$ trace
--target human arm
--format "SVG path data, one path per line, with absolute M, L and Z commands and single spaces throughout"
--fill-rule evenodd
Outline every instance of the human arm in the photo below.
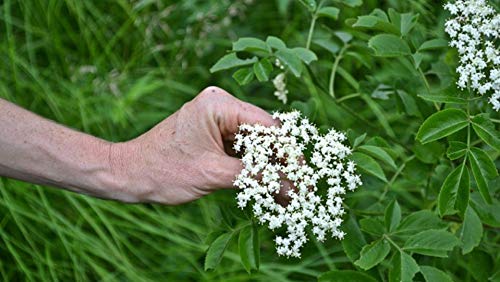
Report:
M 178 111 L 136 139 L 120 143 L 112 143 L 68 128 L 38 116 L 6 101 L 0 99 L 0 175 L 35 183 L 65 188 L 77 192 L 103 198 L 114 199 L 127 202 L 155 202 L 165 204 L 179 204 L 191 201 L 220 188 L 232 188 L 232 182 L 241 169 L 240 160 L 227 154 L 224 144 L 230 144 L 240 123 L 259 123 L 265 125 L 277 124 L 268 113 L 254 106 L 236 99 L 223 90 L 216 87 L 208 87 L 193 100 L 187 103 Z

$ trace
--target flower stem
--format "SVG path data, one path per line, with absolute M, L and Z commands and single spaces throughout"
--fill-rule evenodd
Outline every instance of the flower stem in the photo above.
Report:
M 314 14 L 312 18 L 312 20 L 310 26 L 307 40 L 306 45 L 306 49 L 310 49 L 311 42 L 312 40 L 312 36 L 314 32 L 315 25 L 317 18 L 318 17 Z
M 345 44 L 339 52 L 339 53 L 335 59 L 335 60 L 332 66 L 332 69 L 329 82 L 329 94 L 335 99 L 334 85 L 336 72 L 341 59 L 342 59 L 345 52 L 349 46 L 348 44 Z

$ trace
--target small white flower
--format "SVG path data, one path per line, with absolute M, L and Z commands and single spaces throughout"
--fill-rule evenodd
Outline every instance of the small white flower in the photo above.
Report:
M 273 79 L 273 83 L 276 90 L 274 94 L 277 98 L 285 104 L 287 103 L 287 97 L 288 91 L 286 88 L 285 73 L 280 73 Z
M 444 4 L 444 8 L 450 12 L 453 17 L 445 23 L 445 30 L 451 38 L 450 46 L 457 48 L 460 58 L 460 64 L 457 70 L 459 77 L 457 84 L 462 89 L 468 86 L 477 91 L 481 95 L 492 92 L 489 102 L 491 103 L 496 111 L 500 111 L 500 80 L 498 76 L 500 69 L 500 51 L 494 42 L 500 40 L 500 14 L 484 0 L 458 0 L 453 3 Z
M 260 223 L 268 225 L 269 229 L 286 229 L 287 237 L 276 236 L 275 240 L 277 253 L 289 257 L 300 257 L 300 249 L 307 242 L 306 229 L 311 229 L 319 241 L 323 241 L 329 233 L 334 238 L 342 239 L 344 234 L 340 229 L 341 218 L 344 213 L 342 196 L 347 190 L 351 191 L 361 184 L 360 176 L 355 173 L 355 163 L 347 159 L 351 152 L 350 148 L 341 143 L 346 139 L 345 135 L 332 129 L 325 135 L 320 135 L 316 127 L 306 119 L 301 117 L 298 111 L 286 113 L 274 113 L 272 118 L 281 120 L 281 127 L 242 124 L 235 139 L 234 150 L 244 153 L 242 159 L 244 168 L 233 183 L 242 190 L 237 194 L 238 207 L 243 208 L 249 205 Z M 283 176 L 294 184 L 295 190 L 289 190 L 290 203 L 284 208 L 275 202 L 274 197 L 280 190 Z M 325 179 L 329 186 L 325 195 L 317 194 L 318 189 L 317 185 L 320 179 Z M 304 161 L 305 149 L 312 149 L 311 157 Z

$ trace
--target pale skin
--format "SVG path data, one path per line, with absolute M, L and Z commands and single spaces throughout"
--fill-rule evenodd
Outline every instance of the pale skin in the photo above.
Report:
M 107 141 L 79 132 L 36 115 L 0 98 L 0 175 L 33 183 L 58 187 L 101 198 L 110 199 L 131 203 L 150 202 L 171 205 L 175 205 L 193 201 L 218 189 L 233 188 L 232 182 L 242 167 L 241 161 L 233 155 L 229 147 L 240 124 L 244 123 L 270 126 L 279 124 L 268 113 L 257 107 L 239 100 L 218 87 L 207 87 L 194 99 L 150 130 L 137 138 L 126 142 L 116 143 Z

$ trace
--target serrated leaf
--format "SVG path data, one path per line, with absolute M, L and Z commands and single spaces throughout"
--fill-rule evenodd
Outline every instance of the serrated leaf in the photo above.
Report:
M 365 154 L 357 152 L 352 153 L 352 158 L 355 162 L 357 166 L 358 167 L 363 171 L 376 177 L 385 182 L 387 182 L 387 179 L 382 169 L 378 163 L 371 157 Z
M 462 242 L 462 254 L 466 254 L 472 251 L 476 247 L 480 244 L 483 233 L 483 227 L 481 221 L 479 217 L 472 207 L 468 207 L 466 212 L 463 223 L 459 232 L 459 237 Z
M 468 170 L 466 166 L 462 163 L 449 174 L 445 180 L 440 190 L 438 198 L 438 204 L 439 212 L 441 216 L 445 215 L 450 210 L 454 207 L 458 209 L 463 216 L 468 203 L 469 197 L 469 191 L 470 187 Z
M 390 246 L 388 242 L 382 239 L 377 239 L 379 240 L 374 241 L 370 244 L 365 246 L 362 250 L 359 258 L 354 264 L 363 269 L 367 270 L 373 267 L 381 262 L 386 257 L 390 250 Z
M 249 65 L 255 63 L 258 59 L 254 57 L 247 59 L 239 59 L 234 52 L 230 54 L 226 55 L 220 59 L 211 67 L 210 71 L 211 73 L 236 67 L 244 66 Z
M 391 21 L 392 24 L 398 29 L 400 34 L 404 36 L 405 35 L 416 25 L 417 21 L 417 16 L 411 13 L 405 13 L 401 14 L 395 11 L 394 9 L 390 8 L 388 11 L 389 17 Z
M 330 53 L 335 54 L 340 50 L 340 46 L 330 38 L 319 38 L 313 40 L 313 43 L 329 51 Z
M 366 241 L 353 215 L 350 215 L 346 222 L 342 224 L 344 233 L 346 233 L 345 238 L 341 242 L 343 249 L 347 256 L 350 260 L 352 262 L 356 261 L 359 257 L 359 255 L 364 245 L 366 245 Z
M 286 66 L 287 66 L 296 77 L 300 77 L 303 67 L 302 63 L 299 57 L 290 49 L 280 49 L 282 50 L 278 50 L 275 54 L 278 59 Z
M 295 54 L 297 56 L 305 63 L 309 65 L 312 61 L 314 61 L 318 60 L 318 59 L 315 53 L 310 50 L 307 49 L 302 47 L 295 47 L 297 48 L 293 48 L 292 50 Z
M 394 169 L 397 169 L 396 165 L 394 161 L 390 155 L 383 149 L 379 147 L 370 145 L 363 145 L 358 147 L 358 150 L 372 156 L 373 157 L 377 159 L 382 161 Z
M 472 147 L 470 152 L 468 160 L 475 180 L 479 191 L 485 202 L 491 204 L 492 200 L 490 195 L 488 181 L 498 175 L 498 173 L 495 165 L 486 152 L 478 148 Z
M 448 41 L 444 39 L 438 38 L 439 39 L 434 39 L 426 41 L 420 45 L 421 46 L 417 49 L 420 51 L 430 50 L 442 48 L 446 48 L 448 45 Z
M 269 76 L 273 70 L 273 66 L 272 65 L 267 58 L 264 58 L 257 62 L 253 65 L 253 69 L 254 73 L 259 81 L 262 82 L 267 81 L 269 80 Z
M 416 138 L 418 140 L 424 144 L 430 142 L 443 138 L 451 134 L 460 130 L 468 125 L 468 118 L 466 113 L 461 110 L 450 108 L 435 113 L 426 119 L 419 129 Z
M 428 231 L 423 231 L 410 237 L 405 243 L 403 248 L 405 251 L 409 251 L 429 256 L 444 257 L 448 257 L 447 252 L 452 250 L 459 242 L 457 238 L 452 234 L 446 231 L 442 230 L 426 230 Z
M 268 36 L 266 40 L 266 44 L 270 47 L 277 50 L 284 49 L 286 49 L 287 48 L 285 43 L 279 38 L 274 36 Z
M 253 69 L 251 68 L 242 68 L 235 72 L 232 77 L 237 81 L 239 85 L 245 85 L 252 81 L 254 77 Z
M 259 269 L 260 255 L 260 250 L 259 237 L 257 227 L 254 223 L 241 229 L 239 236 L 238 244 L 241 261 L 245 269 L 249 273 L 251 273 L 251 270 L 255 270 Z
M 232 237 L 233 233 L 225 233 L 221 235 L 210 245 L 206 255 L 204 267 L 205 271 L 210 269 L 214 269 L 217 267 L 221 260 L 226 248 L 227 248 Z
M 357 20 L 352 26 L 356 28 L 363 28 L 377 30 L 385 32 L 387 32 L 395 34 L 399 34 L 399 30 L 393 25 L 387 21 L 384 20 L 374 15 L 365 15 L 361 16 L 358 16 Z
M 487 144 L 498 151 L 500 151 L 500 137 L 498 132 L 489 118 L 487 114 L 479 114 L 472 119 L 472 123 L 474 130 L 481 139 Z
M 237 41 L 233 43 L 232 50 L 235 51 L 246 51 L 250 52 L 255 51 L 259 51 L 263 52 L 268 53 L 270 50 L 267 45 L 264 41 L 256 38 L 248 37 L 242 37 L 237 40 Z
M 449 276 L 449 275 L 442 271 L 434 267 L 421 265 L 420 267 L 420 271 L 423 275 L 425 279 L 426 282 L 453 282 L 453 281 Z
M 464 156 L 467 151 L 468 151 L 467 144 L 457 141 L 450 141 L 449 144 L 449 146 L 446 153 L 449 159 L 451 160 L 455 160 Z
M 340 10 L 337 8 L 333 7 L 321 7 L 317 12 L 317 16 L 320 17 L 327 17 L 335 20 L 339 17 L 338 16 Z
M 384 218 L 385 220 L 385 225 L 386 229 L 388 232 L 392 232 L 399 224 L 401 220 L 401 209 L 397 201 L 393 200 L 387 207 L 385 210 Z
M 408 45 L 404 40 L 397 36 L 392 34 L 380 34 L 371 38 L 368 42 L 369 47 L 374 50 L 376 56 L 387 57 L 394 57 L 411 55 L 411 51 Z
M 414 275 L 420 271 L 419 267 L 415 260 L 410 255 L 405 252 L 396 252 L 391 261 L 392 268 L 390 269 L 389 276 L 389 282 L 409 282 L 413 281 Z
M 418 211 L 411 214 L 405 217 L 397 227 L 393 233 L 397 233 L 398 235 L 405 234 L 410 234 L 412 235 L 416 233 L 424 230 L 435 229 L 440 229 L 446 227 L 446 226 L 435 214 L 430 211 L 426 210 L 421 210 L 423 211 Z
M 334 271 L 329 271 L 322 274 L 318 277 L 318 282 L 376 282 L 376 279 L 366 274 L 359 271 L 349 270 L 332 270 Z

